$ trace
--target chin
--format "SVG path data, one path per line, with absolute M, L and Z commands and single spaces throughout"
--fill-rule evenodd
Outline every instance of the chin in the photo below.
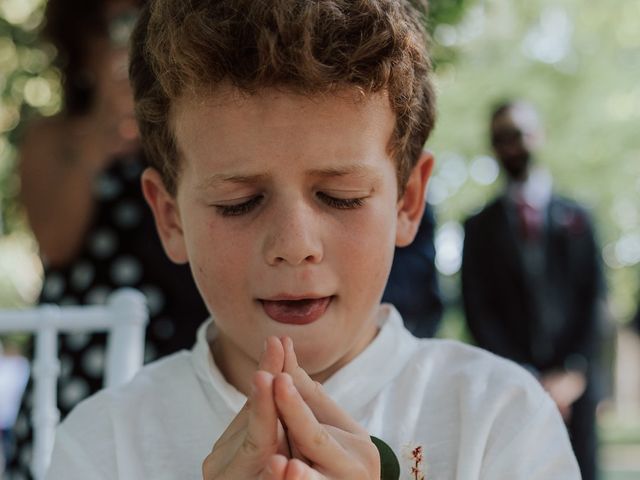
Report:
M 320 348 L 316 348 L 312 351 L 303 351 L 297 352 L 299 364 L 313 379 L 322 383 L 330 377 L 343 366 L 342 360 L 345 356 L 347 352 L 340 352 L 333 350 L 325 350 L 321 349 L 327 344 L 323 344 Z
M 330 368 L 334 362 L 331 361 L 330 356 L 331 352 L 328 352 L 323 349 L 324 345 L 313 345 L 312 339 L 309 343 L 309 348 L 305 348 L 305 345 L 300 342 L 297 345 L 294 339 L 294 347 L 298 361 L 298 363 L 310 376 L 324 371 Z

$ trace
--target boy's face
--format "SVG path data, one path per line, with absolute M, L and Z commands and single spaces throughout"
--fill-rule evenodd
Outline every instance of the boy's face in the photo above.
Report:
M 174 261 L 190 263 L 194 278 L 220 332 L 215 349 L 222 353 L 221 363 L 238 366 L 257 362 L 267 335 L 291 336 L 303 368 L 320 380 L 325 378 L 364 349 L 376 333 L 375 316 L 392 261 L 394 246 L 408 244 L 412 239 L 422 211 L 425 184 L 431 169 L 431 158 L 422 158 L 402 199 L 398 200 L 396 168 L 386 148 L 396 122 L 387 97 L 382 93 L 363 97 L 350 90 L 312 98 L 270 89 L 251 96 L 243 96 L 229 87 L 208 96 L 182 98 L 173 111 L 173 127 L 181 157 L 181 170 L 175 199 L 167 194 L 156 171 L 146 171 L 143 181 L 145 193 L 154 213 L 166 251 Z

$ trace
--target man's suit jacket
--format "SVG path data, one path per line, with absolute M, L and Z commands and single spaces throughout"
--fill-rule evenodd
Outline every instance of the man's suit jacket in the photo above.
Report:
M 535 353 L 535 337 L 541 321 L 533 304 L 532 286 L 525 272 L 517 231 L 513 226 L 506 198 L 500 197 L 466 222 L 462 272 L 462 284 L 464 304 L 469 329 L 480 347 L 542 372 L 556 368 L 582 368 L 590 378 L 597 369 L 596 361 L 601 335 L 599 315 L 599 300 L 603 285 L 599 255 L 590 219 L 585 210 L 573 201 L 553 196 L 548 207 L 544 232 L 545 252 L 545 281 L 553 293 L 548 300 L 561 313 L 562 325 L 558 325 L 556 334 L 548 346 L 551 353 L 542 361 Z

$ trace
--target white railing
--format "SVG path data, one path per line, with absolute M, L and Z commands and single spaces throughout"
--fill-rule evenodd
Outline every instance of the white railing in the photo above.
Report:
M 32 332 L 35 337 L 33 371 L 33 408 L 32 415 L 33 433 L 32 474 L 36 480 L 44 479 L 52 452 L 56 426 L 59 421 L 59 412 L 57 408 L 57 381 L 60 369 L 58 357 L 58 333 L 81 332 L 108 332 L 104 383 L 105 387 L 117 386 L 130 380 L 143 363 L 145 328 L 148 321 L 148 313 L 144 295 L 135 289 L 120 289 L 110 295 L 105 306 L 67 306 L 45 305 L 28 309 L 0 310 L 0 333 L 15 332 Z

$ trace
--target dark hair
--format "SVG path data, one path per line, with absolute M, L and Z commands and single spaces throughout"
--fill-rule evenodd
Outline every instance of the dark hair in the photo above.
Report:
M 504 100 L 494 106 L 491 112 L 490 117 L 490 122 L 493 123 L 497 118 L 501 116 L 505 113 L 512 108 L 515 103 L 513 100 Z
M 431 66 L 427 50 L 427 38 L 421 13 L 410 0 L 151 0 L 143 10 L 133 34 L 130 73 L 142 143 L 151 164 L 160 171 L 168 191 L 175 195 L 179 166 L 179 159 L 170 125 L 171 104 L 187 90 L 214 86 L 225 81 L 247 94 L 254 94 L 264 88 L 279 87 L 307 95 L 330 92 L 346 86 L 356 87 L 364 94 L 386 90 L 396 117 L 396 126 L 388 147 L 397 163 L 398 181 L 401 192 L 435 122 L 435 97 L 430 78 Z
M 108 35 L 108 28 L 106 16 L 106 7 L 110 0 L 48 0 L 45 11 L 44 38 L 49 41 L 55 46 L 58 53 L 56 62 L 62 73 L 65 112 L 71 115 L 84 113 L 90 108 L 93 98 L 93 80 L 88 73 L 86 67 L 88 56 L 88 39 Z M 132 0 L 133 4 L 141 5 L 144 0 Z

